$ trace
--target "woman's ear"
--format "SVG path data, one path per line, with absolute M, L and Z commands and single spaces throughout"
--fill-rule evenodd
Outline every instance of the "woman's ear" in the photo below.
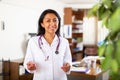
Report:
M 43 28 L 44 28 L 44 27 L 43 23 L 40 23 Z

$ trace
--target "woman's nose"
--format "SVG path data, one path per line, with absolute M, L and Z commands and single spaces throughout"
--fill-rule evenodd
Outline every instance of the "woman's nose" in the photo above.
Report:
M 56 21 L 55 23 L 52 19 L 50 23 L 51 25 L 55 25 L 56 23 Z

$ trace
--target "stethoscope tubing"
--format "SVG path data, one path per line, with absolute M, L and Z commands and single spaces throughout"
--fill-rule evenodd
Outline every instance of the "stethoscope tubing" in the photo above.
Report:
M 43 52 L 42 47 L 41 45 L 43 45 L 42 38 L 41 40 L 42 36 L 41 34 L 39 38 L 38 39 L 38 43 L 39 47 Z M 56 49 L 55 54 L 59 54 L 59 52 L 60 40 L 59 35 L 58 37 L 58 43 Z

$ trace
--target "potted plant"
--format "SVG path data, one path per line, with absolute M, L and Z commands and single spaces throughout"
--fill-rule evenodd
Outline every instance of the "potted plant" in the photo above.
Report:
M 114 80 L 120 80 L 120 0 L 100 0 L 99 3 L 95 4 L 92 8 L 92 10 L 91 8 L 88 15 L 89 17 L 92 16 L 96 16 L 99 18 L 97 19 L 102 21 L 102 25 L 106 27 L 109 31 L 109 33 L 105 39 L 103 44 L 99 46 L 99 52 L 98 50 L 99 56 L 105 56 L 105 58 L 102 63 L 102 68 L 106 70 L 109 69 L 110 69 L 110 76 L 111 78 L 109 79 Z

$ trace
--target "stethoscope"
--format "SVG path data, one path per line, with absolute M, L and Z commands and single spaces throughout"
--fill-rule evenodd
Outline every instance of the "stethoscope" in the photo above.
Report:
M 42 35 L 41 34 L 38 40 L 38 44 L 40 49 L 44 52 L 41 45 L 43 45 L 42 38 L 41 40 Z M 55 54 L 59 54 L 59 50 L 60 42 L 60 38 L 58 36 L 58 43 L 56 49 Z

